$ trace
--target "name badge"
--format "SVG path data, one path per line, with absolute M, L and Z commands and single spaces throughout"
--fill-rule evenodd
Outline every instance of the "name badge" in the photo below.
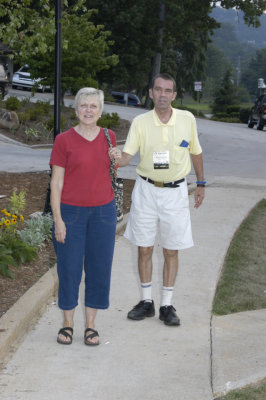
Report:
M 153 152 L 153 157 L 154 169 L 169 169 L 169 151 L 163 151 L 159 152 Z

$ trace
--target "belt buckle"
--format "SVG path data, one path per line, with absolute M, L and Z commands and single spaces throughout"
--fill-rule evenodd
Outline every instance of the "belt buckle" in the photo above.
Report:
M 164 187 L 164 183 L 162 182 L 154 181 L 154 186 L 159 187 Z

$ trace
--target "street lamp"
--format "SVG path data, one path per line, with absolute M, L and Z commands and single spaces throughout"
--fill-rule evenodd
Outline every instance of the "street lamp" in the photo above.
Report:
M 56 136 L 56 135 L 60 133 L 60 110 L 61 88 L 61 27 L 62 5 L 61 0 L 56 0 L 55 21 L 56 34 L 55 37 L 55 69 L 54 98 L 54 141 Z M 43 214 L 51 213 L 50 194 L 51 190 L 50 189 L 50 182 L 48 185 L 45 203 L 44 210 Z

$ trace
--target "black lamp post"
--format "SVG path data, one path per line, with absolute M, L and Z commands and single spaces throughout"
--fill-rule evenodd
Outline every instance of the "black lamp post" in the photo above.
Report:
M 54 105 L 54 140 L 56 135 L 60 133 L 60 110 L 61 88 L 61 32 L 61 25 L 62 7 L 61 0 L 56 0 L 55 26 L 56 26 L 55 49 L 55 70 Z
M 61 88 L 61 30 L 62 0 L 56 0 L 55 21 L 56 32 L 55 41 L 55 70 L 54 99 L 54 140 L 56 135 L 60 133 L 60 110 Z M 48 185 L 47 192 L 44 209 L 44 214 L 51 213 L 50 196 L 50 182 Z

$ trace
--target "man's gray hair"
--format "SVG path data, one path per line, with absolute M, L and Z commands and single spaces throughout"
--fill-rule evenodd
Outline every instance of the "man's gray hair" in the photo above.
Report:
M 79 90 L 76 95 L 74 105 L 75 105 L 75 109 L 76 111 L 78 107 L 81 100 L 82 99 L 83 99 L 90 96 L 96 96 L 98 99 L 100 105 L 101 111 L 103 111 L 104 103 L 104 93 L 102 90 L 90 87 L 84 87 Z

